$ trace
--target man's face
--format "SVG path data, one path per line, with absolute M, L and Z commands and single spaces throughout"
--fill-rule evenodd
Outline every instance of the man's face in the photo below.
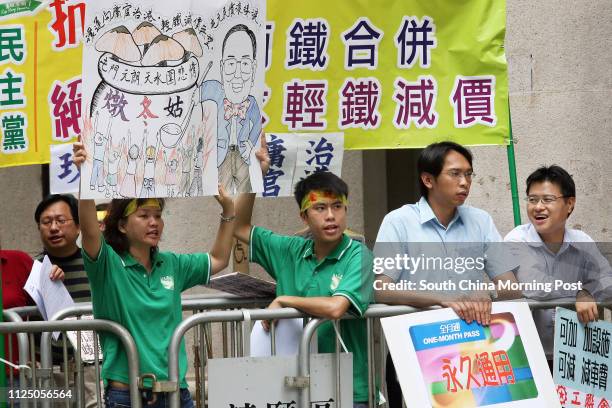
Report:
M 442 205 L 456 207 L 462 205 L 468 197 L 472 180 L 472 168 L 467 159 L 458 152 L 452 150 L 446 155 L 441 173 L 436 178 L 426 173 L 421 175 L 423 181 L 429 189 L 429 201 L 434 200 Z
M 221 63 L 221 69 L 225 94 L 226 98 L 231 102 L 235 104 L 240 103 L 247 99 L 254 81 L 256 67 L 256 63 L 253 58 L 253 49 L 250 37 L 245 31 L 239 31 L 230 35 L 227 39 Z
M 346 222 L 347 206 L 338 198 L 329 198 L 325 197 L 319 199 L 309 208 L 300 215 L 312 234 L 315 242 L 330 243 L 337 242 L 341 239 L 346 227 Z
M 79 226 L 74 221 L 68 204 L 62 201 L 59 201 L 47 207 L 41 214 L 39 222 L 39 229 L 41 240 L 45 249 L 52 255 L 59 256 L 70 255 L 65 253 L 66 250 L 73 251 L 76 247 L 76 242 L 80 232 Z
M 575 203 L 575 197 L 564 198 L 559 185 L 547 181 L 533 183 L 530 187 L 528 195 L 529 199 L 527 205 L 527 213 L 530 221 L 540 235 L 545 237 L 557 233 L 564 233 L 566 221 L 574 207 Z

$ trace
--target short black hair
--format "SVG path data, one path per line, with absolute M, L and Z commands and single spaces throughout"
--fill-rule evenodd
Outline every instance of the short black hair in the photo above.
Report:
M 331 193 L 339 197 L 344 196 L 348 198 L 348 185 L 339 177 L 331 172 L 323 171 L 321 172 L 316 172 L 301 180 L 295 185 L 294 196 L 299 207 L 301 207 L 302 200 L 306 195 L 312 191 L 319 190 L 329 193 Z
M 422 173 L 428 173 L 436 177 L 440 174 L 444 165 L 444 161 L 447 155 L 451 151 L 455 151 L 465 157 L 471 167 L 473 158 L 471 152 L 463 146 L 454 142 L 448 141 L 444 141 L 428 145 L 420 154 L 417 163 L 417 170 L 419 181 L 419 185 L 421 196 L 428 197 L 428 189 L 422 181 L 420 177 Z
M 48 207 L 58 202 L 64 202 L 68 205 L 70 209 L 71 215 L 75 224 L 79 225 L 78 206 L 78 200 L 73 196 L 69 194 L 52 194 L 44 198 L 38 205 L 34 213 L 34 217 L 36 224 L 39 224 L 41 215 Z
M 256 45 L 256 38 L 254 32 L 247 27 L 247 26 L 243 24 L 239 24 L 232 27 L 226 34 L 223 41 L 222 46 L 222 58 L 225 54 L 226 43 L 229 37 L 233 34 L 240 31 L 244 31 L 248 35 L 250 39 L 252 44 L 253 54 L 253 58 L 255 61 L 257 48 Z
M 576 195 L 575 184 L 573 178 L 566 170 L 559 166 L 555 165 L 549 166 L 541 166 L 528 176 L 526 183 L 526 194 L 529 195 L 530 187 L 535 183 L 548 181 L 559 186 L 562 194 L 565 197 L 575 197 Z

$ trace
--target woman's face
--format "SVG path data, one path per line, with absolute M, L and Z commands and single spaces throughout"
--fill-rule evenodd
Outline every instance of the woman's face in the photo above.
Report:
M 125 224 L 119 230 L 124 233 L 128 239 L 130 247 L 138 246 L 151 248 L 157 246 L 161 238 L 163 232 L 164 224 L 162 217 L 162 212 L 159 208 L 151 207 L 139 207 L 133 214 L 129 215 Z

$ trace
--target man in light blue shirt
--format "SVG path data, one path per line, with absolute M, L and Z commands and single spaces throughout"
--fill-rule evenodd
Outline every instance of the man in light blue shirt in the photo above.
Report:
M 464 294 L 445 294 L 446 290 L 438 289 L 434 292 L 416 288 L 396 290 L 393 284 L 418 280 L 439 281 L 448 278 L 453 281 L 478 278 L 486 280 L 485 273 L 491 281 L 506 280 L 516 282 L 512 269 L 516 266 L 504 261 L 503 257 L 496 253 L 500 249 L 492 243 L 501 242 L 501 238 L 490 215 L 483 210 L 463 205 L 468 196 L 473 176 L 472 156 L 467 148 L 452 142 L 441 142 L 430 145 L 421 152 L 417 165 L 422 198 L 415 204 L 409 204 L 389 213 L 384 219 L 378 233 L 375 250 L 376 256 L 374 270 L 377 274 L 375 285 L 376 302 L 424 307 L 436 305 L 452 308 L 459 317 L 470 323 L 474 320 L 482 324 L 490 323 L 491 299 L 489 292 L 480 290 Z M 401 407 L 401 391 L 397 382 L 392 361 L 388 357 L 386 374 L 390 408 Z M 444 260 L 444 265 L 438 264 L 431 268 L 423 266 L 427 259 L 439 259 Z M 474 260 L 470 273 L 466 272 L 466 257 Z M 521 296 L 513 291 L 498 295 L 508 298 Z M 456 269 L 461 258 L 462 269 Z M 411 263 L 407 263 L 404 254 L 410 258 Z M 415 267 L 415 261 L 421 263 L 419 268 Z M 402 262 L 386 262 L 392 259 Z
M 596 300 L 610 300 L 612 292 L 612 272 L 609 262 L 603 256 L 590 236 L 579 230 L 567 228 L 566 223 L 575 206 L 576 200 L 575 184 L 570 174 L 561 167 L 553 165 L 540 167 L 527 178 L 527 212 L 530 222 L 517 227 L 507 234 L 504 241 L 518 244 L 509 244 L 509 249 L 520 262 L 520 266 L 516 272 L 517 279 L 521 282 L 536 282 L 542 285 L 550 285 L 544 290 L 527 290 L 523 292 L 526 297 L 539 300 L 575 300 L 578 317 L 581 322 L 586 323 L 597 320 L 598 312 Z M 554 329 L 554 309 L 545 309 L 532 312 L 549 363 L 552 369 Z

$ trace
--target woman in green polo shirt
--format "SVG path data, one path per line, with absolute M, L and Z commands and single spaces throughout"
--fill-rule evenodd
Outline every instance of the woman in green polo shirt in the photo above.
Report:
M 93 308 L 95 318 L 115 321 L 131 332 L 138 350 L 140 361 L 140 374 L 154 374 L 158 381 L 167 379 L 167 360 L 166 353 L 172 333 L 182 319 L 181 292 L 196 285 L 206 284 L 211 275 L 222 270 L 228 265 L 233 235 L 234 203 L 220 185 L 220 195 L 216 197 L 222 208 L 220 226 L 212 250 L 208 253 L 179 254 L 159 251 L 158 246 L 164 227 L 163 215 L 164 199 L 141 199 L 113 200 L 108 208 L 103 237 L 100 233 L 94 200 L 79 200 L 79 210 L 84 263 L 91 287 Z M 131 406 L 128 385 L 133 379 L 129 379 L 127 359 L 120 340 L 111 333 L 99 333 L 104 355 L 102 374 L 105 384 L 105 403 L 106 407 Z M 193 402 L 188 391 L 185 377 L 187 365 L 184 341 L 181 345 L 179 361 L 181 397 L 181 407 L 193 407 Z M 164 393 L 152 393 L 148 390 L 143 393 L 143 407 L 165 407 L 169 396 Z M 75 164 L 80 167 L 87 157 L 82 143 L 75 143 L 73 147 Z M 145 388 L 151 388 L 151 382 L 148 378 L 145 382 Z

